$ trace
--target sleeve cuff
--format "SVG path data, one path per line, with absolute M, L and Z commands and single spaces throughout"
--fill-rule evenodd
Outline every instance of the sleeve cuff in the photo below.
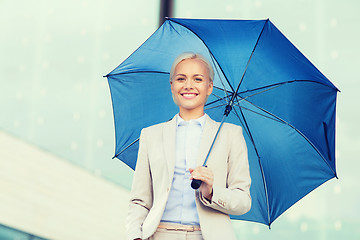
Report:
M 219 197 L 217 197 L 217 192 L 219 192 L 215 189 L 218 189 L 214 186 L 213 185 L 212 199 L 210 200 L 206 198 L 200 193 L 199 194 L 200 201 L 204 204 L 204 205 L 209 207 L 213 205 L 214 201 L 215 200 Z
M 200 193 L 200 200 L 205 206 L 210 207 L 217 209 L 222 209 L 226 207 L 226 203 L 225 202 L 221 197 L 221 191 L 218 187 L 214 186 L 213 187 L 213 193 L 211 201 L 210 201 L 207 199 Z

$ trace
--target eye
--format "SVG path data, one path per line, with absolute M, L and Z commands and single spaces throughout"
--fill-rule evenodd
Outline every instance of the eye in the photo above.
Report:
M 196 82 L 202 82 L 204 80 L 202 78 L 198 77 L 197 77 L 193 80 Z
M 177 76 L 176 81 L 185 81 L 185 78 L 183 77 L 178 77 Z

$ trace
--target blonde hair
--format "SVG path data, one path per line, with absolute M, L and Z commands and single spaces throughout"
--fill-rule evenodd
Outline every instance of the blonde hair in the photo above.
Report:
M 176 66 L 181 62 L 188 59 L 198 59 L 202 61 L 205 65 L 208 70 L 209 78 L 210 81 L 212 82 L 214 78 L 214 71 L 211 64 L 210 63 L 204 56 L 198 53 L 189 52 L 185 52 L 181 54 L 174 60 L 170 72 L 170 82 L 172 82 L 172 80 L 175 70 Z

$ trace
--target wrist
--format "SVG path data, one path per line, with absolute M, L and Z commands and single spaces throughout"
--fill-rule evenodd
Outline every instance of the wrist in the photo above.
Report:
M 213 194 L 213 189 L 211 189 L 210 194 L 207 195 L 203 197 L 205 197 L 205 199 L 206 199 L 210 202 L 211 202 Z

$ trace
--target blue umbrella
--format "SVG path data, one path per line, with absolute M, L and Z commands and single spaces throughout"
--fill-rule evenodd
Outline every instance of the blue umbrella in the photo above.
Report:
M 173 103 L 169 83 L 169 73 L 172 62 L 180 53 L 187 52 L 201 53 L 211 61 L 215 70 L 214 89 L 205 107 L 206 113 L 215 120 L 219 121 L 223 119 L 225 106 L 232 105 L 232 110 L 225 121 L 242 126 L 248 149 L 250 167 L 252 207 L 248 213 L 231 218 L 263 223 L 270 226 L 273 221 L 291 206 L 320 185 L 336 176 L 335 161 L 335 115 L 337 88 L 268 20 L 204 20 L 168 18 L 164 24 L 121 64 L 106 76 L 110 87 L 115 121 L 116 141 L 115 156 L 134 170 L 136 164 L 139 134 L 142 128 L 171 119 L 178 112 L 178 107 Z

